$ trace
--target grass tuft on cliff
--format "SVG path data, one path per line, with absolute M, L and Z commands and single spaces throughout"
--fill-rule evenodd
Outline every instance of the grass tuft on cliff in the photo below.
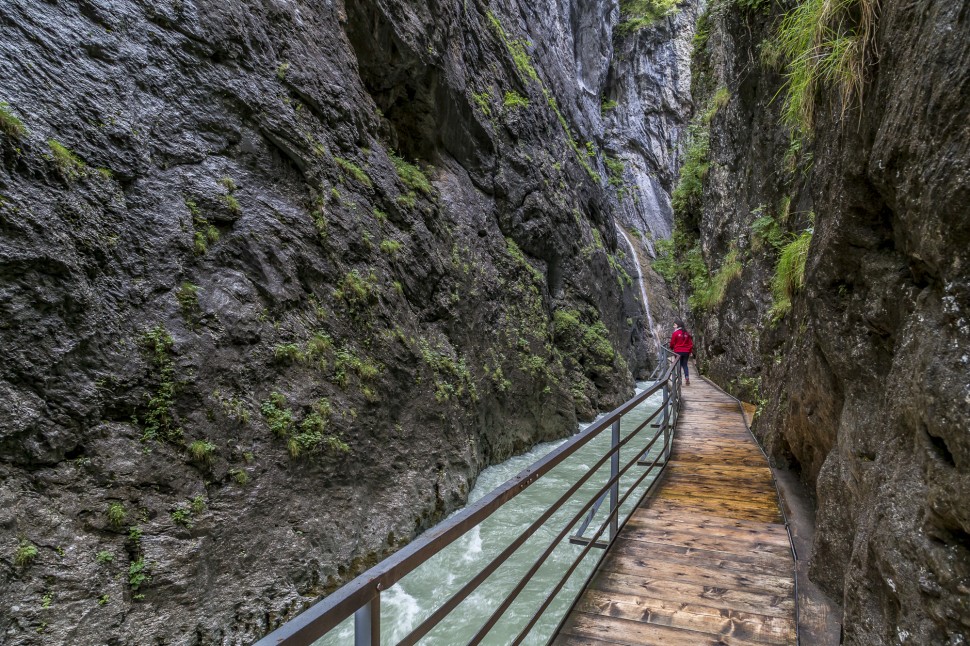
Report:
M 652 25 L 661 19 L 676 13 L 678 0 L 620 0 L 621 23 L 616 28 L 620 35 L 630 34 Z
M 427 195 L 431 195 L 432 191 L 432 186 L 428 178 L 419 167 L 392 153 L 390 157 L 399 178 L 406 186 L 414 191 L 419 191 Z
M 530 80 L 538 82 L 539 78 L 536 70 L 532 64 L 526 49 L 532 45 L 528 41 L 513 39 L 508 36 L 500 21 L 494 13 L 487 11 L 486 16 L 493 30 L 506 47 L 522 79 L 527 82 Z
M 815 97 L 820 86 L 825 85 L 835 88 L 838 92 L 841 115 L 857 103 L 861 104 L 865 71 L 871 49 L 870 44 L 877 18 L 878 0 L 803 0 L 784 17 L 773 40 L 769 41 L 764 50 L 763 59 L 768 65 L 779 66 L 784 62 L 785 85 L 781 88 L 785 98 L 782 111 L 783 122 L 802 133 L 808 133 L 812 130 L 816 107 Z
M 673 208 L 678 215 L 683 215 L 690 211 L 699 209 L 702 203 L 703 191 L 703 182 L 709 169 L 710 136 L 708 128 L 701 124 L 692 124 L 689 128 L 684 163 L 681 168 L 678 182 L 671 196 Z
M 67 180 L 73 180 L 77 179 L 85 174 L 86 168 L 85 163 L 70 150 L 55 140 L 52 139 L 48 141 L 48 145 L 51 152 L 51 158 L 60 174 Z
M 347 175 L 351 177 L 360 184 L 368 187 L 372 187 L 372 181 L 366 172 L 361 167 L 346 159 L 339 157 L 334 157 L 334 161 Z
M 733 249 L 728 253 L 719 269 L 713 276 L 709 276 L 706 271 L 693 271 L 691 277 L 691 284 L 693 292 L 689 298 L 688 303 L 694 309 L 709 310 L 723 302 L 726 293 L 727 287 L 732 281 L 740 276 L 744 266 L 741 261 L 737 250 Z M 699 259 L 699 246 L 696 253 Z
M 798 235 L 789 243 L 782 247 L 772 280 L 772 292 L 774 303 L 770 312 L 773 321 L 777 321 L 791 309 L 791 300 L 795 294 L 803 288 L 808 250 L 813 236 L 813 229 L 809 228 Z
M 0 102 L 0 131 L 7 135 L 11 139 L 18 140 L 23 138 L 28 134 L 28 130 L 20 119 L 11 112 L 9 104 L 5 102 Z
M 528 98 L 524 97 L 513 90 L 505 92 L 503 103 L 504 107 L 514 109 L 528 108 L 529 102 Z
M 30 564 L 35 560 L 39 553 L 37 547 L 28 541 L 22 540 L 15 552 L 14 559 L 14 564 L 18 567 L 25 567 Z

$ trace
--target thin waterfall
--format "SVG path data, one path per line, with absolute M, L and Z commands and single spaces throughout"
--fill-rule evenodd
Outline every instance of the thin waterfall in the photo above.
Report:
M 637 273 L 638 283 L 640 288 L 642 303 L 646 316 L 648 327 L 657 344 L 658 348 L 663 346 L 662 345 L 653 322 L 649 306 L 649 302 L 638 255 L 632 242 L 621 227 L 617 223 L 616 228 L 627 244 L 631 252 Z

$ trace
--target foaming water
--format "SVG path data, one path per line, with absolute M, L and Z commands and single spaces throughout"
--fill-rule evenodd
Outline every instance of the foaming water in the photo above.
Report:
M 512 542 L 594 465 L 610 446 L 610 434 L 607 429 L 485 520 L 381 594 L 382 644 L 396 644 Z M 452 646 L 469 641 L 557 535 L 598 488 L 610 478 L 608 461 L 589 481 L 445 619 L 418 643 L 439 646 Z M 583 549 L 563 539 L 525 586 L 519 596 L 481 643 L 492 645 L 508 644 L 515 638 Z M 563 588 L 527 636 L 524 644 L 545 644 L 579 592 L 601 552 L 593 548 L 569 578 Z M 468 498 L 471 505 L 567 440 L 542 443 L 529 451 L 483 470 Z M 658 392 L 622 419 L 621 436 L 625 437 L 661 404 L 662 395 Z M 351 617 L 317 642 L 316 646 L 342 646 L 353 643 L 353 622 Z M 643 467 L 635 466 L 620 479 L 620 495 L 642 472 Z M 585 534 L 591 537 L 608 515 L 608 504 L 603 505 Z M 631 445 L 644 447 L 653 429 L 645 428 Z M 633 494 L 621 509 L 622 518 L 630 513 L 639 494 Z M 634 457 L 634 449 L 621 450 L 621 466 Z M 641 492 L 652 481 L 649 477 L 637 489 Z M 638 393 L 648 384 L 638 384 Z M 580 424 L 580 432 L 589 426 Z

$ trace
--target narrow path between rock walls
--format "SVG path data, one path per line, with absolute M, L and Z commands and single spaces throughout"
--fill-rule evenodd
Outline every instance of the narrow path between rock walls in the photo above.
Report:
M 622 227 L 616 223 L 616 229 L 626 242 L 631 252 L 636 269 L 638 282 L 640 289 L 642 303 L 646 315 L 648 327 L 659 349 L 662 345 L 656 329 L 653 322 L 652 316 L 650 311 L 649 300 L 646 290 L 639 257 L 633 244 Z

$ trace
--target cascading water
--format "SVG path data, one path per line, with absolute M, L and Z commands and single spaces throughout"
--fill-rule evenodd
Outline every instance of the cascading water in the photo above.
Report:
M 653 322 L 652 316 L 650 311 L 649 300 L 645 286 L 643 275 L 638 255 L 634 246 L 622 227 L 617 224 L 616 228 L 625 241 L 631 252 L 637 274 L 638 283 L 640 288 L 641 298 L 649 329 L 659 349 L 662 345 L 661 341 Z
M 610 433 L 606 430 L 489 517 L 381 594 L 382 644 L 396 644 L 503 549 L 582 476 L 610 447 Z M 608 478 L 608 466 L 601 469 L 557 512 L 521 548 L 419 643 L 442 646 L 467 642 L 565 524 Z M 510 643 L 543 599 L 582 550 L 580 546 L 563 541 L 530 580 L 521 594 L 481 643 L 495 645 Z M 524 641 L 525 645 L 546 644 L 560 619 L 564 616 L 595 563 L 588 555 Z M 469 496 L 469 505 L 475 502 L 567 440 L 539 444 L 530 451 L 483 470 Z M 620 436 L 625 437 L 660 406 L 663 395 L 660 391 L 622 418 Z M 352 617 L 319 640 L 314 646 L 345 646 L 354 642 Z M 624 491 L 642 472 L 636 467 L 620 478 L 620 492 Z M 606 517 L 608 504 L 601 507 L 585 535 L 592 535 Z M 621 506 L 620 517 L 624 518 L 633 510 L 638 493 Z M 636 489 L 641 492 L 653 481 L 650 476 Z M 622 451 L 621 464 L 632 456 L 628 448 Z M 660 449 L 659 444 L 649 454 L 652 458 Z M 648 384 L 638 383 L 638 393 Z

